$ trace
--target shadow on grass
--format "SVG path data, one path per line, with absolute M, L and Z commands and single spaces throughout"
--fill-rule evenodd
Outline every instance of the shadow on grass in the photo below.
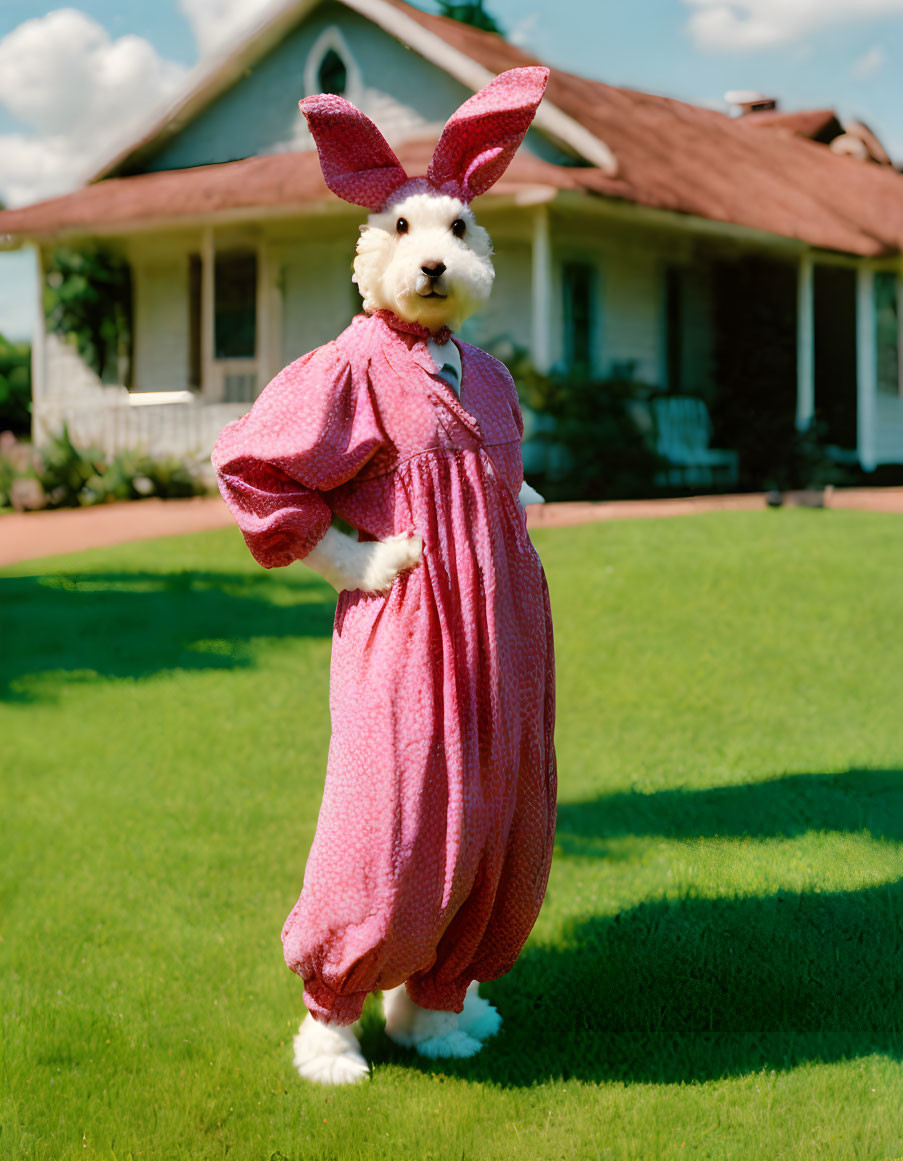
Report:
M 189 571 L 178 573 L 95 573 L 76 575 L 51 575 L 0 580 L 0 700 L 29 701 L 53 696 L 45 681 L 34 686 L 28 679 L 51 673 L 66 681 L 101 677 L 142 677 L 168 670 L 228 669 L 253 665 L 249 641 L 262 637 L 330 637 L 335 605 L 320 585 L 299 577 L 280 584 L 278 594 L 269 576 Z
M 575 925 L 556 948 L 528 946 L 511 974 L 483 988 L 506 1020 L 501 1035 L 472 1061 L 419 1063 L 372 1033 L 364 1045 L 377 1059 L 403 1061 L 425 1072 L 502 1085 L 525 1086 L 556 1079 L 658 1083 L 695 1082 L 766 1069 L 786 1070 L 806 1062 L 840 1061 L 878 1052 L 899 1059 L 903 1048 L 903 882 L 855 892 L 828 894 L 779 894 L 760 899 L 692 899 L 643 904 L 610 918 L 594 918 Z
M 868 831 L 875 837 L 903 840 L 903 770 L 851 770 L 842 774 L 798 774 L 760 782 L 700 790 L 675 789 L 648 794 L 631 792 L 608 795 L 589 802 L 559 804 L 556 840 L 565 855 L 606 857 L 606 839 L 628 836 L 658 836 L 680 838 L 715 836 L 791 837 L 810 831 Z
M 511 974 L 483 988 L 506 1019 L 501 1036 L 471 1062 L 414 1063 L 371 1033 L 369 1043 L 376 1059 L 404 1060 L 425 1071 L 504 1085 L 525 1086 L 552 1079 L 662 1083 L 702 1081 L 764 1069 L 786 1070 L 806 1062 L 838 1061 L 875 1053 L 903 1059 L 903 881 L 852 892 L 781 892 L 763 897 L 686 898 L 643 903 L 613 916 L 591 917 L 574 925 L 553 947 L 529 944 Z M 565 854 L 603 858 L 607 839 L 628 835 L 660 835 L 690 838 L 705 835 L 793 836 L 810 830 L 869 831 L 874 837 L 903 840 L 903 770 L 866 770 L 834 775 L 799 775 L 733 787 L 608 795 L 593 802 L 560 805 L 557 841 Z

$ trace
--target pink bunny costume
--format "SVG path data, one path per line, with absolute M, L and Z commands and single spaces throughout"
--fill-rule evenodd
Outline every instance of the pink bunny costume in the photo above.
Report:
M 397 577 L 386 596 L 346 590 L 339 595 L 333 642 L 330 697 L 332 735 L 323 801 L 301 893 L 282 930 L 285 960 L 305 981 L 304 1001 L 315 1018 L 345 1025 L 358 1019 L 367 993 L 405 983 L 413 1001 L 425 1008 L 460 1012 L 468 984 L 495 978 L 512 968 L 538 915 L 548 879 L 555 821 L 554 676 L 551 618 L 546 582 L 517 498 L 523 480 L 520 413 L 514 384 L 504 365 L 474 346 L 458 342 L 462 365 L 461 398 L 437 373 L 423 327 L 381 310 L 357 317 L 338 338 L 286 367 L 263 391 L 250 413 L 222 431 L 213 455 L 221 489 L 255 558 L 265 567 L 284 566 L 312 551 L 337 514 L 369 541 L 414 531 L 424 539 L 421 564 Z M 325 180 L 338 196 L 378 211 L 413 192 L 449 193 L 467 202 L 499 179 L 525 134 L 544 90 L 548 70 L 528 67 L 504 73 L 464 104 L 446 125 L 426 178 L 410 179 L 373 123 L 339 96 L 322 95 L 300 102 L 317 144 Z

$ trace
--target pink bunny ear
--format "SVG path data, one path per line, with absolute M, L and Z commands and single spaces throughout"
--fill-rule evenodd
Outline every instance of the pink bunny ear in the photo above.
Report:
M 328 187 L 344 200 L 378 211 L 392 192 L 409 179 L 399 161 L 373 122 L 343 98 L 332 94 L 321 94 L 300 100 L 299 107 L 306 118 L 315 141 L 324 178 Z
M 534 117 L 547 83 L 549 70 L 543 67 L 521 67 L 504 72 L 466 101 L 448 121 L 434 153 L 428 174 L 429 180 L 439 188 L 451 184 L 455 185 L 466 202 L 484 192 L 498 180 L 510 163 Z

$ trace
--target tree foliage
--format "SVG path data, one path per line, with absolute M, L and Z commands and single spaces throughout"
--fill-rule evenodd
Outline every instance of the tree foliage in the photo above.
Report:
M 503 30 L 494 17 L 484 10 L 482 0 L 466 3 L 456 3 L 451 0 L 437 0 L 442 15 L 468 25 L 503 36 Z
M 535 485 L 548 500 L 597 500 L 642 497 L 656 493 L 654 480 L 663 463 L 652 449 L 648 434 L 638 425 L 632 404 L 647 399 L 655 389 L 634 380 L 628 370 L 603 379 L 578 366 L 544 375 L 537 371 L 523 351 L 507 361 L 524 403 L 536 413 L 553 421 L 538 437 L 548 446 L 546 475 L 535 479 Z
M 26 434 L 30 428 L 31 396 L 31 348 L 28 342 L 12 342 L 0 335 L 0 431 L 11 431 L 17 434 Z
M 79 356 L 103 379 L 112 375 L 117 381 L 128 376 L 119 376 L 119 360 L 128 360 L 131 347 L 132 296 L 130 270 L 124 259 L 100 246 L 82 249 L 60 248 L 52 252 L 46 275 L 44 305 L 48 330 L 66 337 L 74 337 Z

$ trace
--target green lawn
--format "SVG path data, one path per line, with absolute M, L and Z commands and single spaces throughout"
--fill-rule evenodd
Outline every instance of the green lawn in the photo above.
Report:
M 355 1089 L 323 1090 L 300 1082 L 290 1064 L 290 1038 L 302 1014 L 300 982 L 283 966 L 278 932 L 297 895 L 315 821 L 327 750 L 331 591 L 301 567 L 266 574 L 232 531 L 127 546 L 5 570 L 0 581 L 0 733 L 4 794 L 1 838 L 2 1158 L 229 1159 L 271 1161 L 608 1158 L 868 1159 L 903 1156 L 903 519 L 838 512 L 769 511 L 546 530 L 535 537 L 549 576 L 558 635 L 561 808 L 548 903 L 515 971 L 484 989 L 506 1017 L 503 1033 L 472 1062 L 425 1063 L 386 1042 L 372 1001 L 365 1012 L 364 1049 L 373 1062 L 373 1080 Z

